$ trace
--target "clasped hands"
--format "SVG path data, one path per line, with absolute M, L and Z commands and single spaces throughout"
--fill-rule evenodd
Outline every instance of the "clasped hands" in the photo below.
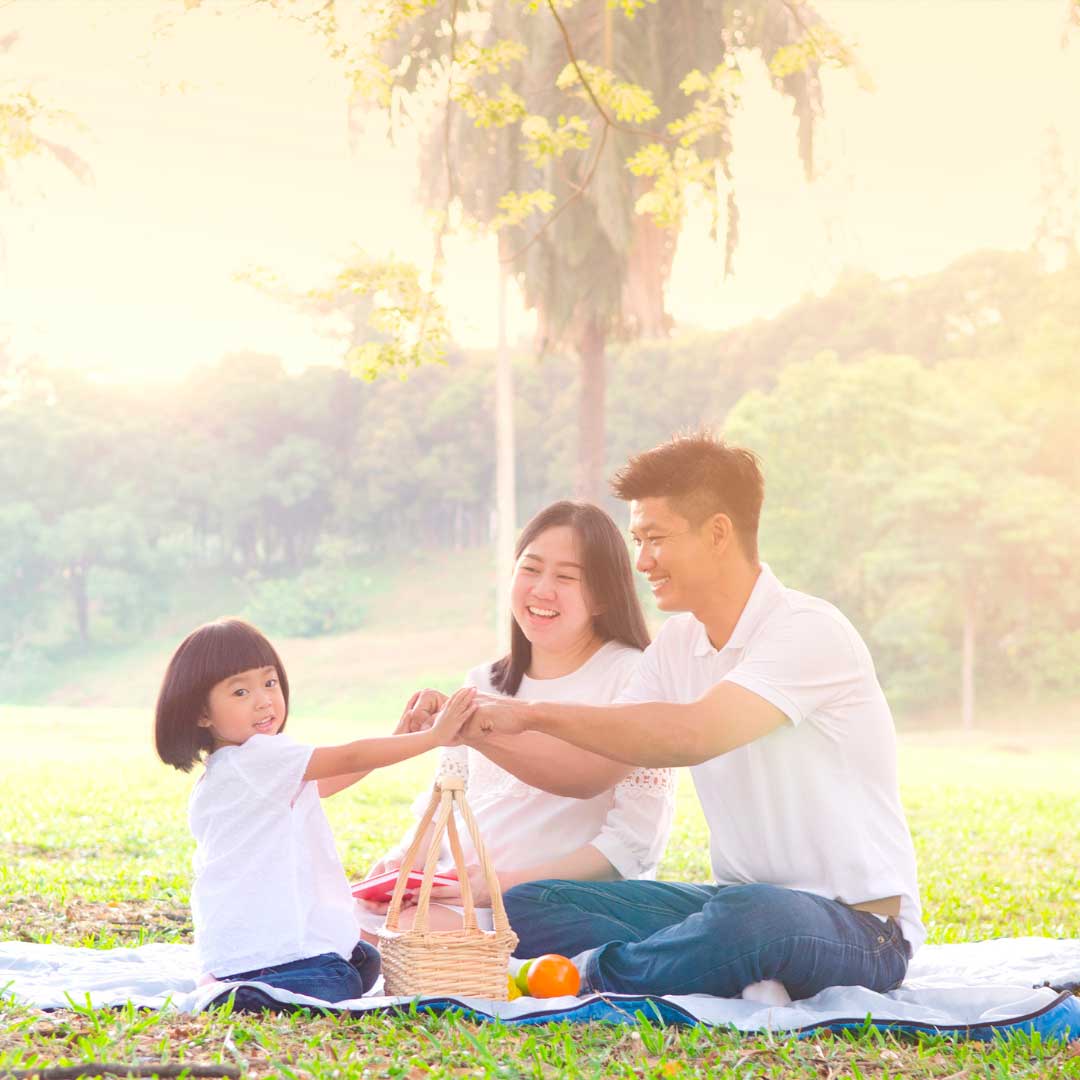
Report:
M 477 743 L 492 734 L 518 734 L 525 729 L 524 719 L 513 699 L 477 692 L 473 700 L 475 709 L 471 717 L 459 730 L 455 743 L 468 745 Z M 418 732 L 430 728 L 448 699 L 447 695 L 432 689 L 423 689 L 415 692 L 408 701 L 398 726 L 398 732 Z

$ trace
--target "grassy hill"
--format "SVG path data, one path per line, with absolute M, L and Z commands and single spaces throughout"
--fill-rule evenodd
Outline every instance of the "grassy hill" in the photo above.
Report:
M 492 657 L 496 648 L 493 577 L 488 549 L 475 549 L 458 552 L 424 552 L 364 568 L 371 583 L 364 626 L 346 633 L 312 638 L 270 636 L 288 668 L 295 712 L 345 718 L 359 707 L 400 708 L 401 699 L 418 685 L 456 686 L 469 668 Z M 164 669 L 175 647 L 194 626 L 224 614 L 245 614 L 246 592 L 242 584 L 220 576 L 176 585 L 174 607 L 140 641 L 81 649 L 56 647 L 38 672 L 24 673 L 18 686 L 0 686 L 0 701 L 29 705 L 107 709 L 147 709 L 153 706 Z

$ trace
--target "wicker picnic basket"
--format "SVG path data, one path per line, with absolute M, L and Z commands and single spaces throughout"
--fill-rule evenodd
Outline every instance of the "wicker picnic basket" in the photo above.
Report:
M 406 856 L 388 908 L 385 925 L 377 931 L 386 995 L 394 996 L 449 994 L 504 1000 L 508 998 L 508 959 L 519 941 L 508 922 L 497 877 L 489 862 L 475 820 L 464 797 L 464 781 L 458 777 L 439 778 Z M 434 931 L 429 928 L 430 895 L 444 831 L 447 836 L 461 886 L 464 926 L 458 930 Z M 491 897 L 494 931 L 478 928 L 472 892 L 453 812 L 456 805 L 469 831 Z M 428 826 L 434 822 L 412 929 L 399 931 L 400 914 L 409 870 L 413 867 Z

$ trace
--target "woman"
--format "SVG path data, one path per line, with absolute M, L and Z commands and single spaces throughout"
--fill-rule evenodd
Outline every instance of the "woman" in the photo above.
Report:
M 560 501 L 539 512 L 527 525 L 518 540 L 511 592 L 511 648 L 505 657 L 471 670 L 465 682 L 481 691 L 538 700 L 604 704 L 614 701 L 628 682 L 649 639 L 634 587 L 628 551 L 616 525 L 602 509 L 587 503 Z M 588 800 L 563 797 L 529 786 L 469 746 L 443 748 L 437 774 L 463 777 L 467 796 L 502 891 L 526 881 L 550 878 L 605 880 L 654 876 L 669 833 L 674 803 L 674 782 L 671 770 L 636 770 L 607 792 Z M 466 829 L 459 826 L 480 924 L 490 928 L 490 897 Z M 431 928 L 446 929 L 461 925 L 460 893 L 456 887 L 436 890 L 431 908 Z M 371 875 L 400 867 L 412 832 L 372 867 Z M 380 925 L 387 905 L 367 902 L 363 920 L 369 930 Z M 449 869 L 453 862 L 445 844 L 439 869 Z M 401 925 L 411 925 L 411 912 L 405 911 Z M 421 844 L 418 869 L 429 846 Z M 418 810 L 429 801 L 426 792 L 418 801 Z

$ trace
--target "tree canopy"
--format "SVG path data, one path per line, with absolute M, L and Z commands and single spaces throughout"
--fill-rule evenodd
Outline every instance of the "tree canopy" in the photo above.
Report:
M 851 277 L 822 299 L 808 299 L 776 317 L 728 332 L 625 345 L 612 368 L 607 472 L 683 427 L 710 424 L 761 453 L 768 482 L 761 551 L 787 583 L 836 602 L 866 637 L 887 690 L 899 706 L 958 700 L 965 669 L 984 700 L 998 694 L 1075 692 L 1080 663 L 1080 597 L 1075 578 L 1080 461 L 1072 450 L 1080 391 L 1080 264 L 1044 274 L 1034 256 L 987 254 L 966 258 L 939 274 L 899 281 Z M 494 456 L 488 425 L 495 383 L 490 355 L 453 353 L 446 366 L 426 365 L 408 380 L 358 381 L 341 369 L 315 368 L 290 376 L 275 357 L 237 354 L 168 386 L 110 387 L 64 371 L 35 371 L 0 402 L 0 542 L 7 554 L 0 572 L 0 686 L 40 669 L 58 648 L 129 644 L 151 629 L 188 591 L 233 589 L 254 616 L 279 619 L 277 632 L 315 634 L 344 630 L 364 617 L 363 576 L 390 554 L 487 544 L 491 520 Z M 570 489 L 577 390 L 575 360 L 557 353 L 540 366 L 525 354 L 516 359 L 521 521 Z M 609 500 L 618 521 L 626 510 Z

